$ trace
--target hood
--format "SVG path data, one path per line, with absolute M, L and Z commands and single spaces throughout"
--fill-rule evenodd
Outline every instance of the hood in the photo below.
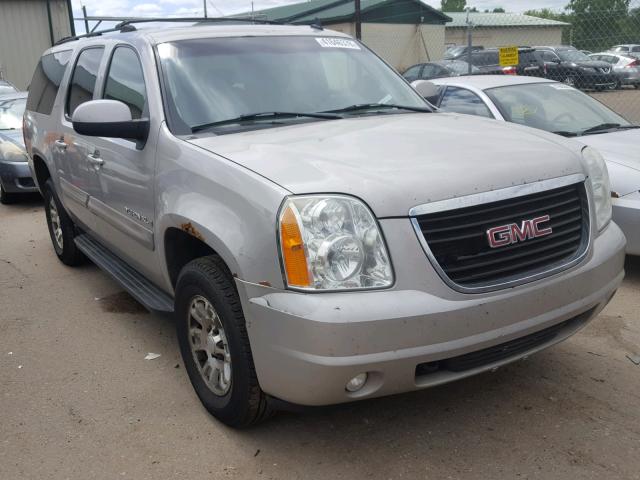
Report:
M 605 158 L 609 162 L 614 162 L 633 169 L 640 171 L 640 129 L 622 130 L 621 131 L 581 136 L 576 139 L 586 145 L 596 148 Z
M 0 142 L 5 141 L 10 141 L 15 144 L 19 147 L 24 150 L 25 149 L 24 144 L 23 133 L 22 129 L 16 129 L 12 130 L 0 130 Z
M 607 162 L 611 183 L 612 190 L 618 192 L 621 196 L 632 192 L 640 190 L 640 128 L 622 131 L 582 136 L 576 139 L 584 144 L 596 148 L 603 156 Z
M 229 159 L 254 171 L 294 193 L 346 193 L 363 199 L 378 217 L 406 216 L 411 207 L 431 202 L 577 173 L 583 173 L 579 152 L 581 145 L 546 132 L 467 115 L 435 113 L 366 116 L 340 120 L 323 121 L 223 135 L 187 139 L 192 144 Z

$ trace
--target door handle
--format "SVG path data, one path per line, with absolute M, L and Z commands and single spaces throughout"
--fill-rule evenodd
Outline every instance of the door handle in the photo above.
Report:
M 99 156 L 99 152 L 96 151 L 96 152 L 92 154 L 88 154 L 87 157 L 88 161 L 97 168 L 101 167 L 104 163 L 104 160 Z
M 54 141 L 55 146 L 61 150 L 66 150 L 67 146 L 67 143 L 64 142 L 64 140 L 60 139 Z

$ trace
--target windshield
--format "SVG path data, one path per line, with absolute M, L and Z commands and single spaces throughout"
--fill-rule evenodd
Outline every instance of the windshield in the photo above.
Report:
M 21 98 L 19 99 L 0 99 L 0 130 L 15 129 L 22 129 L 22 119 L 26 105 L 26 98 Z
M 17 91 L 12 85 L 5 83 L 0 83 L 0 95 L 2 95 L 14 93 Z
M 158 49 L 163 71 L 171 130 L 177 134 L 188 134 L 193 127 L 264 112 L 289 112 L 310 113 L 325 112 L 363 104 L 391 104 L 412 107 L 429 108 L 423 99 L 399 76 L 372 53 L 353 40 L 344 38 L 298 37 L 253 37 L 186 40 L 160 44 Z M 321 121 L 321 119 L 305 117 L 303 121 Z M 381 113 L 397 112 L 399 110 L 383 109 Z M 289 121 L 300 121 L 301 117 L 291 116 Z
M 618 124 L 622 126 L 631 126 L 629 122 L 588 95 L 568 86 L 557 83 L 537 83 L 502 87 L 485 90 L 485 92 L 499 109 L 507 121 L 553 132 L 568 132 L 579 136 L 586 130 L 602 124 Z
M 558 50 L 557 52 L 560 58 L 565 61 L 573 62 L 577 62 L 588 61 L 593 60 L 589 56 L 582 52 L 577 50 Z

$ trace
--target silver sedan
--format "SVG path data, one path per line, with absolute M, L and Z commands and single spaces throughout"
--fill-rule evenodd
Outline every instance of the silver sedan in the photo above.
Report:
M 613 199 L 613 219 L 623 230 L 627 238 L 627 253 L 640 256 L 640 126 L 634 125 L 590 96 L 569 86 L 550 80 L 521 76 L 499 76 L 485 75 L 435 79 L 430 82 L 438 87 L 429 100 L 445 112 L 454 112 L 487 117 L 549 131 L 565 137 L 570 137 L 583 144 L 597 148 L 605 158 L 609 172 Z

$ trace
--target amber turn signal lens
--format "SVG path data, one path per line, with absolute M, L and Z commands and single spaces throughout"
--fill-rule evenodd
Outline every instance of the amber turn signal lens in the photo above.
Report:
M 287 205 L 281 216 L 280 227 L 281 245 L 284 265 L 287 277 L 287 281 L 290 286 L 303 287 L 309 287 L 311 283 L 303 241 L 297 219 L 291 205 Z

